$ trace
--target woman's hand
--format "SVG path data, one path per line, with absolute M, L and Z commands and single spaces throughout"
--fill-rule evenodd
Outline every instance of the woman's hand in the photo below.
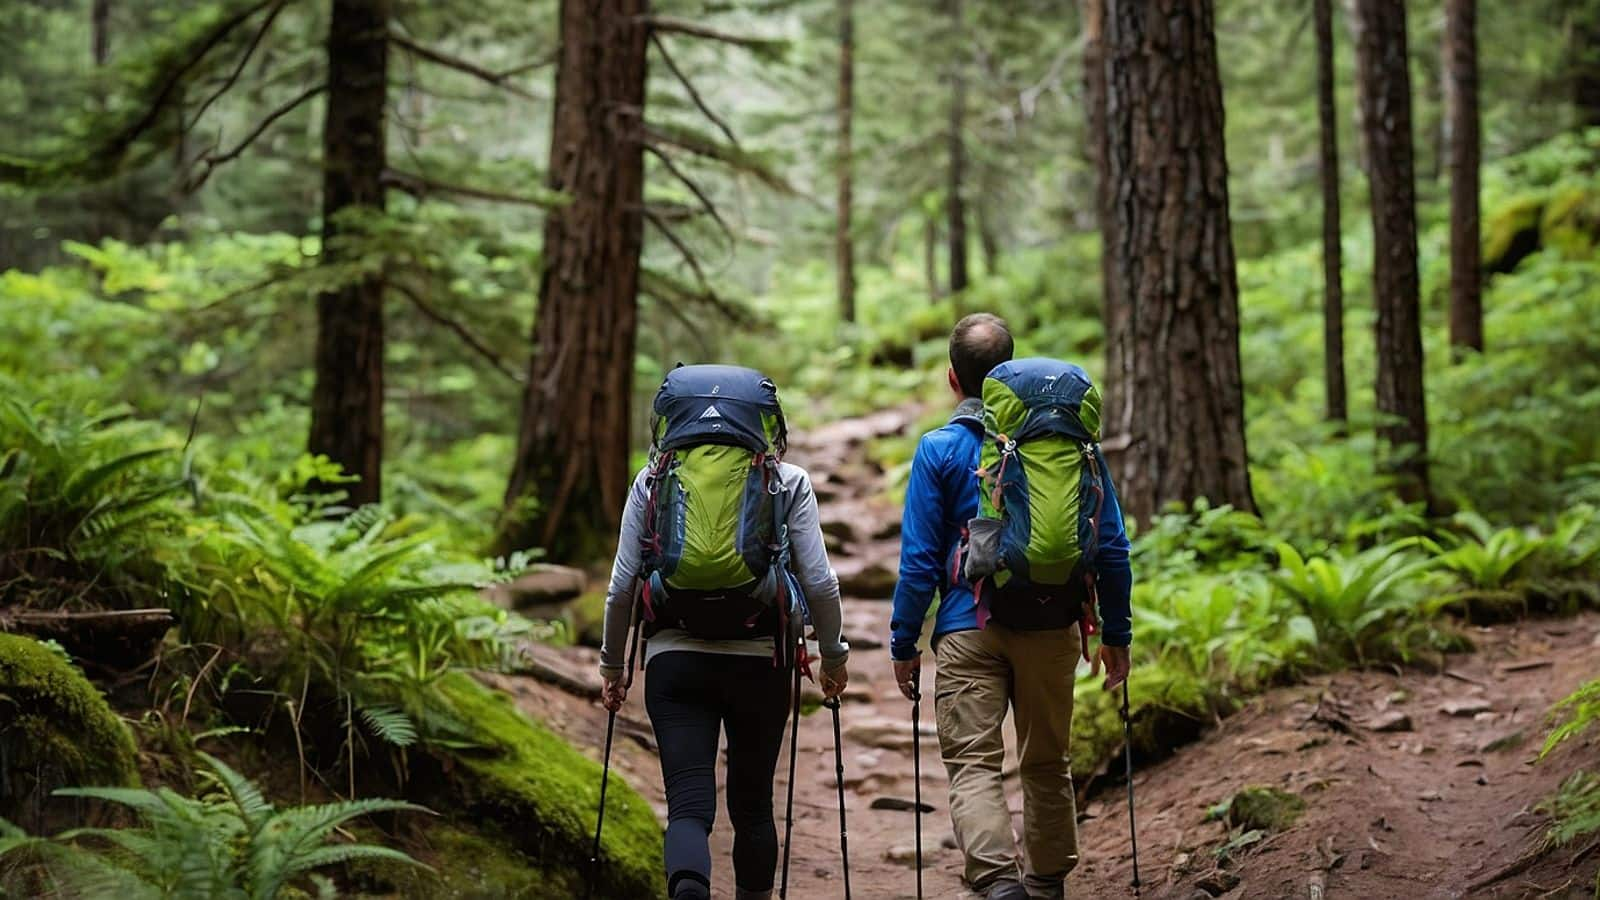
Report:
M 620 709 L 626 699 L 628 692 L 628 686 L 619 675 L 615 678 L 605 678 L 602 688 L 601 703 L 608 711 L 615 712 Z
M 833 668 L 829 668 L 825 662 L 819 677 L 819 686 L 825 698 L 830 700 L 838 698 L 845 688 L 848 682 L 848 676 L 847 665 L 842 662 Z

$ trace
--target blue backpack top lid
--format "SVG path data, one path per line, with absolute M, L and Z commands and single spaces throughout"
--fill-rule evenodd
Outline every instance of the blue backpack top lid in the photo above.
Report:
M 990 371 L 986 378 L 1003 385 L 1006 390 L 995 394 L 985 388 L 984 401 L 990 417 L 997 413 L 1007 420 L 999 425 L 1014 440 L 1023 441 L 1049 434 L 1059 434 L 1081 441 L 1098 442 L 1100 427 L 1100 398 L 1087 373 L 1077 365 L 1053 359 L 1035 357 L 1003 362 Z M 986 426 L 994 431 L 996 422 L 986 422 Z
M 786 429 L 774 382 L 761 373 L 749 368 L 721 365 L 680 365 L 667 375 L 652 405 L 656 419 L 652 436 L 658 450 L 667 451 L 699 444 L 726 444 L 744 447 L 754 452 L 781 451 L 786 439 Z

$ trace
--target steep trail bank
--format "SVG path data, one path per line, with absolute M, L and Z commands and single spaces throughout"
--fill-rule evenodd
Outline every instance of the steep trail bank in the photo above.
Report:
M 1409 898 L 1566 896 L 1590 896 L 1600 856 L 1574 847 L 1478 888 L 1536 846 L 1546 818 L 1531 811 L 1579 762 L 1597 756 L 1593 742 L 1562 749 L 1543 765 L 1531 764 L 1546 733 L 1548 706 L 1596 673 L 1600 617 L 1592 614 L 1566 620 L 1529 622 L 1470 631 L 1478 652 L 1451 658 L 1448 674 L 1345 672 L 1270 691 L 1167 760 L 1135 773 L 1144 897 L 1306 898 L 1318 884 L 1328 897 Z M 898 544 L 898 510 L 881 497 L 884 477 L 865 452 L 868 442 L 913 428 L 917 411 L 902 408 L 833 424 L 800 436 L 789 457 L 812 472 L 836 569 L 846 587 L 846 633 L 852 644 L 851 684 L 842 711 L 852 893 L 859 898 L 914 897 L 913 817 L 906 802 L 913 796 L 910 709 L 894 687 L 885 641 Z M 843 895 L 831 716 L 822 708 L 801 718 L 790 897 L 809 900 Z M 1068 883 L 1074 897 L 1130 897 L 1131 865 L 1124 786 L 1111 774 L 1079 812 L 1083 862 Z M 960 896 L 960 855 L 951 845 L 944 768 L 939 761 L 930 700 L 923 710 L 922 792 L 935 811 L 924 815 L 924 894 L 930 898 Z M 1207 809 L 1256 784 L 1275 787 L 1300 795 L 1308 809 L 1291 828 L 1222 853 L 1231 836 L 1222 823 L 1206 821 Z M 603 742 L 605 712 L 591 700 L 529 677 L 498 680 L 531 712 L 598 757 Z M 625 707 L 613 759 L 617 770 L 664 814 L 660 774 L 639 689 Z M 715 897 L 731 897 L 731 830 L 722 809 L 713 838 Z M 575 681 L 594 684 L 595 651 L 575 646 L 550 656 Z M 787 774 L 786 746 L 775 786 L 780 828 Z M 1013 764 L 1007 767 L 1015 825 L 1022 826 Z M 929 654 L 925 685 L 935 676 Z

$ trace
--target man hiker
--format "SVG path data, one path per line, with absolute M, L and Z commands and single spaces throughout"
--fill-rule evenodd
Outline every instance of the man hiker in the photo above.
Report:
M 1092 672 L 1105 665 L 1107 690 L 1117 688 L 1128 676 L 1131 635 L 1129 545 L 1111 480 L 1098 451 L 1098 394 L 1078 367 L 1047 360 L 1011 361 L 1014 341 L 1002 319 L 980 312 L 961 319 L 950 336 L 948 381 L 959 402 L 949 424 L 923 435 L 915 452 L 905 500 L 899 579 L 894 595 L 890 645 L 898 687 L 909 700 L 919 691 L 919 636 L 934 594 L 941 596 L 932 636 L 936 663 L 935 710 L 941 754 L 949 775 L 950 811 L 970 897 L 1003 900 L 1064 897 L 1064 878 L 1079 862 L 1069 751 L 1075 669 L 1090 627 L 1079 619 L 1094 614 L 1092 597 L 1098 595 L 1101 643 Z M 1009 551 L 998 526 L 1021 505 L 1029 507 L 1034 535 L 1072 534 L 1058 588 L 1045 592 L 1049 564 L 1035 560 L 1024 578 L 1036 541 Z M 1023 796 L 1021 861 L 1004 792 L 1002 724 L 1009 707 L 1014 719 Z M 969 579 L 984 547 L 1008 561 L 1000 570 Z M 1078 533 L 1064 524 L 1080 517 L 1093 549 L 1077 548 Z M 1014 438 L 984 432 L 987 422 L 1005 424 Z M 987 542 L 978 537 L 983 515 L 996 527 Z M 1068 462 L 1053 469 L 1039 461 L 1048 452 Z M 1033 590 L 1025 601 L 1009 605 L 1024 588 Z M 1019 419 L 1038 407 L 1049 415 Z M 1050 532 L 1052 517 L 1064 523 Z

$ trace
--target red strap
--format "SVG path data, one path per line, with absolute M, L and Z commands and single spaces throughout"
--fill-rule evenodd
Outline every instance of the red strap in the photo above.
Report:
M 642 590 L 642 594 L 643 616 L 646 621 L 655 622 L 656 616 L 652 601 L 651 581 L 647 578 L 644 582 Z
M 984 630 L 990 617 L 989 605 L 983 600 L 982 589 L 985 579 L 981 579 L 973 586 L 974 602 L 976 609 L 976 621 L 978 629 Z

